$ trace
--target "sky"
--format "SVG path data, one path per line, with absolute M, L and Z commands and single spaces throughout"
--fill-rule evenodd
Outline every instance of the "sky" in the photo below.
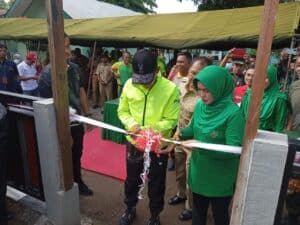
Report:
M 181 3 L 177 0 L 156 0 L 156 4 L 158 5 L 158 8 L 154 10 L 158 13 L 170 13 L 189 12 L 196 12 L 197 10 L 197 6 L 194 5 L 193 1 L 189 0 L 182 0 L 182 3 Z

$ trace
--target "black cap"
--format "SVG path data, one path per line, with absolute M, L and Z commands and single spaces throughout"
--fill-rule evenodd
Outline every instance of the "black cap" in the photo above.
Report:
M 132 79 L 132 83 L 137 84 L 148 84 L 152 82 L 155 76 L 155 75 L 157 68 L 157 56 L 148 50 L 144 49 L 137 51 L 133 57 L 132 63 L 133 71 Z

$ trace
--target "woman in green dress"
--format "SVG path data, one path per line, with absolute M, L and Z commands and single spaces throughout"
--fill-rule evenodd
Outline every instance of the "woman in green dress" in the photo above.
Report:
M 231 75 L 225 68 L 218 66 L 208 66 L 198 73 L 195 78 L 197 85 L 198 95 L 202 98 L 197 102 L 191 122 L 188 127 L 181 130 L 181 138 L 185 140 L 194 139 L 207 143 L 241 146 L 243 137 L 245 122 L 244 118 L 239 108 L 233 101 L 233 97 L 234 83 Z M 201 149 L 194 149 L 191 156 L 189 178 L 189 186 L 193 193 L 193 204 L 192 225 L 205 225 L 209 203 L 211 203 L 215 225 L 229 225 L 229 214 L 228 210 L 230 202 L 234 192 L 239 162 L 239 155 L 234 154 Z
M 259 121 L 259 129 L 277 132 L 281 132 L 285 129 L 287 114 L 287 95 L 281 92 L 280 93 L 277 77 L 277 71 L 276 67 L 270 64 L 267 69 L 267 77 L 266 82 L 265 89 L 262 101 L 261 110 Z M 252 91 L 253 90 L 249 89 L 244 96 L 241 105 L 241 110 L 245 117 L 246 118 L 248 114 L 248 110 Z

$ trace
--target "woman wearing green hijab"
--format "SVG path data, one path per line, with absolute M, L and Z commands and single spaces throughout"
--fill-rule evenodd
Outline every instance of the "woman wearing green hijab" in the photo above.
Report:
M 201 98 L 196 105 L 194 113 L 191 122 L 188 127 L 181 130 L 181 138 L 186 140 L 189 139 L 195 139 L 203 142 L 217 144 L 241 146 L 243 137 L 245 122 L 244 118 L 239 108 L 233 101 L 233 97 L 234 83 L 231 75 L 225 68 L 218 66 L 208 66 L 196 75 L 198 94 Z M 238 168 L 239 159 L 238 155 L 201 149 L 196 149 L 192 154 L 190 163 L 189 182 L 189 186 L 193 193 L 193 206 L 192 225 L 206 225 L 207 208 L 211 202 L 215 225 L 228 225 L 229 221 L 228 208 L 234 191 Z
M 270 64 L 267 69 L 267 75 L 265 91 L 263 96 L 259 121 L 259 129 L 277 132 L 281 132 L 284 131 L 287 114 L 287 97 L 285 93 L 280 92 L 277 78 L 277 71 L 276 67 Z M 248 114 L 248 110 L 252 91 L 249 89 L 244 96 L 241 105 L 241 110 L 245 117 L 246 118 Z

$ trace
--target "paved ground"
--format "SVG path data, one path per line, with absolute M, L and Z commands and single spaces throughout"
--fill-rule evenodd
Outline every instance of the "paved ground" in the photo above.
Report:
M 87 197 L 81 197 L 81 212 L 86 215 L 94 219 L 95 225 L 117 225 L 119 216 L 121 215 L 124 209 L 123 200 L 123 183 L 119 181 L 106 177 L 93 174 L 94 173 L 84 172 L 85 180 L 95 192 L 95 196 L 91 198 Z M 163 212 L 161 215 L 161 221 L 163 225 L 179 225 L 192 224 L 189 222 L 181 222 L 177 219 L 177 215 L 181 210 L 183 208 L 183 204 L 176 206 L 169 206 L 167 203 Z M 149 212 L 147 208 L 148 201 L 147 197 L 139 202 L 137 209 L 137 217 L 134 225 L 141 225 L 145 224 L 149 216 Z M 166 200 L 176 192 L 175 185 L 175 179 L 174 172 L 168 172 L 167 181 Z
M 87 171 L 83 171 L 83 177 L 86 182 L 94 192 L 94 196 L 90 197 L 80 197 L 80 201 L 82 220 L 82 225 L 117 225 L 119 216 L 121 215 L 124 209 L 123 200 L 123 182 L 115 179 Z M 29 209 L 19 204 L 9 200 L 9 210 L 15 214 L 14 220 L 10 221 L 9 225 L 47 225 L 43 222 L 45 218 Z M 169 206 L 167 203 L 164 210 L 161 215 L 161 219 L 162 225 L 184 225 L 191 224 L 191 222 L 182 222 L 177 219 L 177 216 L 183 207 L 183 204 L 176 206 Z M 137 217 L 133 225 L 144 225 L 149 216 L 149 213 L 147 209 L 148 199 L 146 198 L 139 202 L 137 209 Z M 167 181 L 166 200 L 176 192 L 175 183 L 175 172 L 167 172 Z M 211 221 L 211 216 L 208 220 Z M 209 222 L 208 225 L 213 224 Z

